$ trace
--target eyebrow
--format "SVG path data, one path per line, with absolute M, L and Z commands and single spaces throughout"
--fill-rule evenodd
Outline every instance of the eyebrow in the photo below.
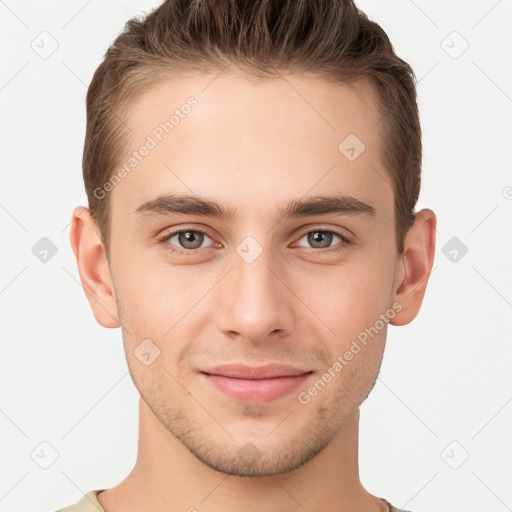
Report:
M 233 222 L 238 216 L 236 208 L 226 208 L 214 201 L 192 195 L 180 194 L 164 194 L 145 202 L 132 212 L 142 216 L 151 215 L 168 215 L 175 214 L 207 216 Z M 363 214 L 371 217 L 375 216 L 376 212 L 373 206 L 352 196 L 344 195 L 334 195 L 332 196 L 315 196 L 304 199 L 295 199 L 290 201 L 283 207 L 278 208 L 278 215 L 281 219 L 333 214 L 338 215 L 356 215 Z

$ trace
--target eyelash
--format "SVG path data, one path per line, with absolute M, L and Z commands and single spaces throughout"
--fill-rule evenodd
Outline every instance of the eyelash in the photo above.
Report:
M 304 232 L 299 236 L 298 240 L 311 233 L 318 232 L 333 234 L 339 237 L 342 242 L 332 247 L 322 249 L 302 247 L 311 254 L 325 253 L 334 254 L 342 251 L 346 249 L 346 246 L 351 244 L 351 241 L 343 234 L 337 231 L 320 227 L 316 227 Z M 212 238 L 209 234 L 204 231 L 197 229 L 183 228 L 178 230 L 166 233 L 160 237 L 157 238 L 157 241 L 163 244 L 164 249 L 180 256 L 193 256 L 203 249 L 208 249 L 204 247 L 196 249 L 182 249 L 176 246 L 172 247 L 168 240 L 177 234 L 189 231 L 196 233 L 200 233 Z

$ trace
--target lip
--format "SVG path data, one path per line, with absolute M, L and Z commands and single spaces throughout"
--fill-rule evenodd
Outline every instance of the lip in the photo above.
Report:
M 222 365 L 212 368 L 208 368 L 200 371 L 204 378 L 218 390 L 231 397 L 245 403 L 267 403 L 283 397 L 289 394 L 299 387 L 313 372 L 309 370 L 304 370 L 293 366 L 281 364 L 270 364 L 258 367 L 254 367 L 238 364 L 240 365 Z
M 278 377 L 282 377 L 297 376 L 309 372 L 309 370 L 301 369 L 290 365 L 273 363 L 257 367 L 240 364 L 226 364 L 210 368 L 203 369 L 202 372 L 208 374 L 241 379 L 268 379 Z

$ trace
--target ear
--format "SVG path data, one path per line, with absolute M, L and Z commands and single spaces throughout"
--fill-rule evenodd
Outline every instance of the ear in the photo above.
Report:
M 77 261 L 78 269 L 83 288 L 98 323 L 104 327 L 113 328 L 120 326 L 119 318 L 112 279 L 104 246 L 99 235 L 99 230 L 88 208 L 79 205 L 72 211 L 72 222 L 70 234 L 70 242 Z
M 404 251 L 398 262 L 392 303 L 398 302 L 403 308 L 389 321 L 394 325 L 404 325 L 410 323 L 417 315 L 421 306 L 433 264 L 435 248 L 437 219 L 433 211 L 424 209 L 415 214 L 415 221 L 407 233 L 404 244 Z

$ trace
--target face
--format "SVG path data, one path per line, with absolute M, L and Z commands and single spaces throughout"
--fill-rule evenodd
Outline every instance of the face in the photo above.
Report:
M 130 373 L 141 395 L 160 423 L 210 468 L 237 475 L 273 475 L 298 468 L 329 444 L 371 391 L 378 374 L 385 343 L 387 320 L 400 306 L 392 303 L 397 267 L 391 181 L 380 160 L 379 114 L 372 88 L 365 82 L 337 86 L 305 75 L 257 82 L 224 74 L 217 77 L 202 75 L 159 84 L 135 102 L 127 122 L 132 132 L 124 164 L 138 150 L 137 161 L 110 193 L 112 227 L 110 268 Z M 219 365 L 241 365 L 259 369 L 275 363 L 296 368 L 267 367 L 268 373 L 244 373 L 244 368 L 219 369 Z M 165 124 L 174 112 L 171 129 Z

